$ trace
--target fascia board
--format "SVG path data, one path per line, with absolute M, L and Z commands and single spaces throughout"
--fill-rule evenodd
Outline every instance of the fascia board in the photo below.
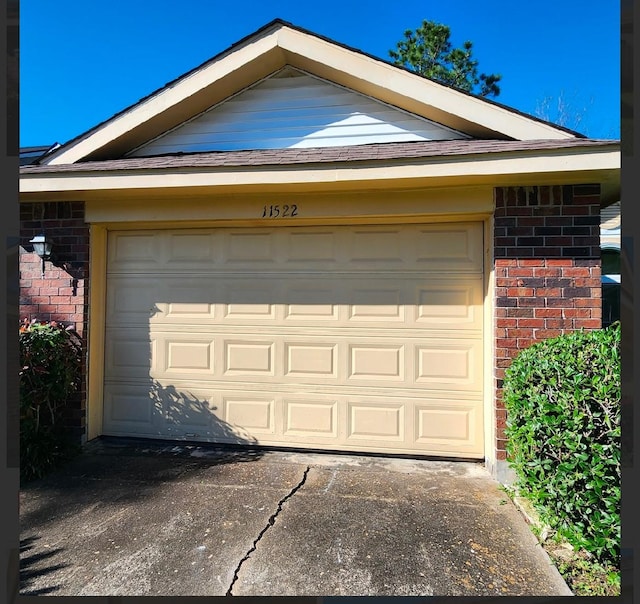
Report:
M 403 183 L 424 186 L 453 181 L 503 184 L 507 181 L 522 182 L 528 178 L 544 177 L 548 185 L 558 183 L 573 175 L 594 182 L 608 180 L 620 170 L 620 151 L 604 151 L 587 154 L 556 154 L 544 156 L 519 155 L 510 157 L 488 156 L 453 160 L 442 158 L 428 161 L 392 162 L 359 162 L 341 165 L 264 166 L 218 169 L 205 168 L 137 170 L 129 172 L 117 171 L 110 172 L 98 171 L 46 174 L 23 174 L 20 179 L 20 193 L 60 193 L 82 191 L 114 191 L 154 189 L 161 190 L 215 187 L 238 188 L 257 186 L 312 187 L 322 186 L 326 187 L 389 186 Z
M 392 103 L 455 129 L 465 131 L 457 122 L 464 121 L 470 126 L 477 125 L 484 129 L 516 140 L 559 139 L 575 138 L 574 135 L 493 104 L 484 99 L 463 93 L 366 55 L 357 53 L 299 31 L 283 28 L 278 34 L 278 44 L 288 55 L 288 63 L 300 67 L 369 95 L 385 100 L 393 97 Z M 422 111 L 416 111 L 416 104 L 421 105 Z M 334 74 L 320 73 L 330 69 Z M 371 86 L 378 90 L 372 95 Z M 315 63 L 315 68 L 310 68 L 310 63 Z

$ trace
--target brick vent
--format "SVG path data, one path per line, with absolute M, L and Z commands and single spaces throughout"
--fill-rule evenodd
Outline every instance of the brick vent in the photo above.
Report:
M 506 412 L 502 399 L 504 371 L 518 352 L 536 342 L 576 330 L 601 329 L 601 281 L 599 236 L 600 214 L 600 185 L 495 188 L 494 254 L 495 270 L 495 357 L 496 451 L 498 460 L 506 460 L 504 430 L 506 422 Z
M 81 391 L 70 401 L 66 422 L 72 433 L 83 441 L 85 433 L 86 385 L 86 352 L 88 267 L 89 257 L 89 228 L 84 219 L 84 202 L 47 202 L 43 203 L 21 203 L 20 208 L 20 257 L 19 276 L 20 298 L 20 320 L 58 321 L 66 326 L 72 325 L 83 341 L 83 375 Z M 54 241 L 53 258 L 45 263 L 45 274 L 43 278 L 41 259 L 35 254 L 29 240 L 43 232 Z

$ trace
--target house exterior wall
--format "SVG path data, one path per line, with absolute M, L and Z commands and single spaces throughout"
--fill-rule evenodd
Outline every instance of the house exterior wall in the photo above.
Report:
M 87 300 L 89 249 L 89 229 L 84 219 L 85 215 L 84 202 L 46 202 L 42 203 L 22 203 L 20 207 L 20 265 L 19 269 L 20 305 L 20 320 L 58 321 L 66 326 L 71 325 L 81 338 L 83 347 L 83 387 L 70 403 L 67 419 L 67 425 L 80 441 L 85 440 L 86 371 Z M 45 263 L 45 273 L 43 278 L 41 260 L 32 250 L 30 239 L 43 232 L 54 241 L 53 258 Z
M 494 192 L 495 212 L 493 224 L 494 276 L 493 308 L 495 331 L 493 342 L 493 354 L 495 460 L 506 469 L 505 436 L 506 413 L 502 400 L 504 371 L 517 353 L 535 342 L 578 329 L 596 329 L 601 327 L 601 302 L 599 249 L 600 189 L 598 185 L 495 188 Z M 85 220 L 85 208 L 83 202 L 61 202 L 57 203 L 21 203 L 20 312 L 21 319 L 54 320 L 73 325 L 86 345 L 89 259 L 89 228 Z M 46 264 L 45 279 L 41 274 L 41 261 L 31 250 L 30 239 L 43 229 L 54 241 L 56 258 Z M 83 388 L 68 421 L 75 431 L 85 439 L 86 394 Z M 500 477 L 500 469 L 494 471 Z
M 579 329 L 597 329 L 601 327 L 601 306 L 599 233 L 600 215 L 600 185 L 580 185 L 495 188 L 494 247 L 495 295 L 495 338 L 494 373 L 495 379 L 496 457 L 499 463 L 506 459 L 504 433 L 506 414 L 502 398 L 504 372 L 518 352 L 536 342 Z

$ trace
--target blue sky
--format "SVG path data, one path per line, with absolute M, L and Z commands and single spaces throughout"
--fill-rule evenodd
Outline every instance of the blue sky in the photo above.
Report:
M 620 6 L 618 0 L 538 0 L 529 3 L 510 0 L 458 0 L 450 3 L 439 0 L 366 1 L 324 0 L 312 4 L 299 0 L 244 1 L 194 0 L 110 0 L 106 2 L 71 0 L 23 0 L 20 4 L 20 146 L 66 142 L 200 64 L 277 17 L 385 60 L 407 29 L 415 29 L 426 19 L 450 26 L 454 47 L 470 39 L 481 72 L 502 74 L 501 89 L 497 101 L 524 112 L 557 121 L 557 101 L 562 98 L 570 113 L 580 120 L 566 125 L 593 138 L 620 138 Z M 539 115 L 547 99 L 547 115 Z

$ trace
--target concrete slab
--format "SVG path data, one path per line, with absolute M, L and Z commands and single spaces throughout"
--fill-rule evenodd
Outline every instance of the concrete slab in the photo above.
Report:
M 90 443 L 83 455 L 55 474 L 24 486 L 21 492 L 21 595 L 344 595 L 572 595 L 518 512 L 481 464 L 303 453 L 232 451 L 203 446 L 172 445 L 116 439 L 103 439 Z

